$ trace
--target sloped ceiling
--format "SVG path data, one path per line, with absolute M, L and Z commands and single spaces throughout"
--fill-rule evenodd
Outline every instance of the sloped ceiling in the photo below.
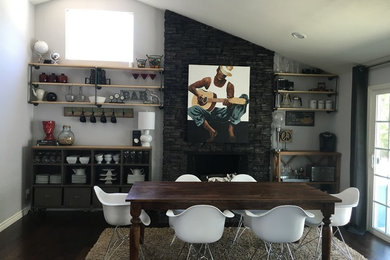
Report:
M 342 73 L 350 70 L 352 65 L 361 64 L 369 65 L 390 58 L 390 0 L 384 0 L 287 0 L 167 0 L 137 0 L 144 3 L 163 10 L 167 9 L 177 13 L 244 39 L 274 51 L 288 58 L 335 73 Z M 297 39 L 291 36 L 294 31 L 307 35 L 306 39 Z

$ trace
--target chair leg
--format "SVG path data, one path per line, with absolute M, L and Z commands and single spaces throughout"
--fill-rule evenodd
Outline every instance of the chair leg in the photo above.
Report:
M 339 227 L 336 227 L 336 231 L 333 234 L 332 239 L 332 244 L 347 258 L 351 260 L 352 260 L 352 257 L 349 251 L 344 239 L 340 230 Z M 333 239 L 333 237 L 338 233 L 339 233 L 343 247 L 337 243 L 335 239 Z
M 292 260 L 294 260 L 294 258 L 289 245 L 290 244 L 286 243 L 286 246 L 288 250 L 290 256 Z
M 105 254 L 104 259 L 107 260 L 111 258 L 111 257 L 118 248 L 125 242 L 128 237 L 128 235 L 125 235 L 123 234 L 118 226 L 115 227 Z M 115 236 L 117 237 L 115 240 Z
M 187 258 L 185 259 L 189 260 L 190 258 L 191 252 L 191 248 L 192 250 L 193 246 L 191 243 L 189 249 L 187 256 Z
M 237 229 L 236 233 L 233 240 L 232 244 L 233 246 L 238 238 L 238 236 L 240 232 L 241 227 L 243 223 L 243 217 L 241 214 Z
M 171 247 L 174 242 L 176 238 L 176 235 L 173 235 L 172 241 L 171 241 L 170 245 Z
M 209 244 L 205 244 L 205 249 L 206 247 L 208 251 L 210 256 L 211 260 L 214 260 L 212 253 L 210 249 Z

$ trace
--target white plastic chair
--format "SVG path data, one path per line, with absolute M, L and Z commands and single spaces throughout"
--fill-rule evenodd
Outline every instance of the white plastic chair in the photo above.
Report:
M 94 190 L 96 195 L 98 199 L 102 204 L 104 217 L 107 223 L 111 225 L 116 226 L 110 240 L 109 246 L 107 247 L 104 259 L 109 259 L 113 254 L 129 237 L 128 235 L 124 235 L 120 230 L 119 227 L 123 226 L 127 226 L 131 224 L 130 206 L 130 202 L 125 201 L 127 193 L 107 193 L 103 191 L 100 187 L 94 185 Z M 140 216 L 140 220 L 145 226 L 149 225 L 151 221 L 149 215 L 142 209 Z
M 350 221 L 351 216 L 353 208 L 357 206 L 359 202 L 359 190 L 354 187 L 350 187 L 341 192 L 337 194 L 330 194 L 342 200 L 343 201 L 335 204 L 335 213 L 330 217 L 331 222 L 330 225 L 332 229 L 333 233 L 332 240 L 332 245 L 336 247 L 347 259 L 352 259 L 352 257 L 345 242 L 340 230 L 339 227 L 347 225 Z M 310 219 L 306 219 L 306 225 L 310 228 L 302 241 L 300 247 L 307 244 L 311 242 L 312 240 L 304 242 L 307 235 L 311 230 L 311 229 L 316 228 L 318 235 L 316 239 L 317 241 L 317 245 L 315 254 L 315 258 L 320 258 L 319 250 L 322 238 L 323 216 L 322 212 L 319 210 L 309 211 L 316 216 Z M 342 241 L 342 245 L 339 245 L 338 241 L 333 238 L 338 233 Z
M 193 244 L 202 244 L 196 254 L 202 254 L 203 259 L 208 251 L 209 254 L 212 260 L 213 258 L 211 251 L 208 244 L 218 241 L 223 235 L 226 217 L 231 218 L 235 215 L 227 209 L 223 213 L 216 207 L 209 205 L 194 205 L 176 215 L 173 210 L 169 210 L 165 213 L 169 218 L 170 227 L 174 229 L 176 237 L 183 241 L 190 244 L 189 250 L 186 258 L 189 259 L 191 254 L 191 250 L 194 249 Z M 179 254 L 180 255 L 182 250 L 181 250 Z
M 240 215 L 239 224 L 238 222 L 237 230 L 232 243 L 234 245 L 237 240 L 244 232 L 247 228 L 248 227 L 244 225 L 244 226 L 241 232 L 240 231 L 244 223 L 243 222 L 243 217 L 245 214 L 245 210 L 232 210 L 234 213 Z M 231 182 L 257 182 L 253 177 L 247 174 L 237 174 L 239 175 L 235 175 L 232 179 Z M 257 211 L 257 213 L 261 213 L 259 212 Z
M 272 245 L 276 243 L 284 245 L 286 245 L 289 256 L 294 259 L 290 248 L 289 243 L 295 242 L 299 240 L 303 233 L 305 221 L 306 217 L 314 217 L 314 215 L 295 205 L 282 205 L 274 208 L 261 214 L 254 214 L 253 212 L 246 210 L 246 214 L 245 219 L 249 219 L 246 223 L 250 229 L 256 236 L 264 241 L 267 253 L 267 258 L 268 260 L 273 251 Z M 252 256 L 252 258 L 254 257 L 257 251 L 257 249 Z M 263 257 L 258 258 L 263 260 Z
M 184 175 L 180 175 L 175 181 L 176 182 L 201 182 L 201 180 L 196 176 L 192 174 L 182 174 Z M 174 214 L 178 214 L 184 211 L 183 209 L 177 209 L 173 210 Z M 171 245 L 173 244 L 176 238 L 176 236 L 174 235 L 170 244 Z M 170 222 L 169 225 L 171 226 Z
M 180 176 L 174 181 L 179 182 L 201 182 L 201 181 L 197 176 L 190 174 L 184 174 Z

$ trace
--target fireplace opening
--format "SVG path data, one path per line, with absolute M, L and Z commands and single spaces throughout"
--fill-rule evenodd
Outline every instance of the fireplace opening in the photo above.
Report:
M 216 153 L 189 153 L 187 156 L 187 172 L 193 174 L 197 176 L 202 180 L 206 180 L 206 176 L 221 177 L 234 173 L 237 174 L 248 173 L 248 156 L 244 154 L 238 153 Z

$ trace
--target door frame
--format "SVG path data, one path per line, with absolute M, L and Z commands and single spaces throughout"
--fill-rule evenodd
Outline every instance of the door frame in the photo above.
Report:
M 378 237 L 390 243 L 390 237 L 379 231 L 372 228 L 372 216 L 373 184 L 373 158 L 374 150 L 370 144 L 375 144 L 375 125 L 376 103 L 375 95 L 381 94 L 390 93 L 390 83 L 374 85 L 368 87 L 367 92 L 367 141 L 366 145 L 367 153 L 367 200 L 367 223 L 368 231 Z

